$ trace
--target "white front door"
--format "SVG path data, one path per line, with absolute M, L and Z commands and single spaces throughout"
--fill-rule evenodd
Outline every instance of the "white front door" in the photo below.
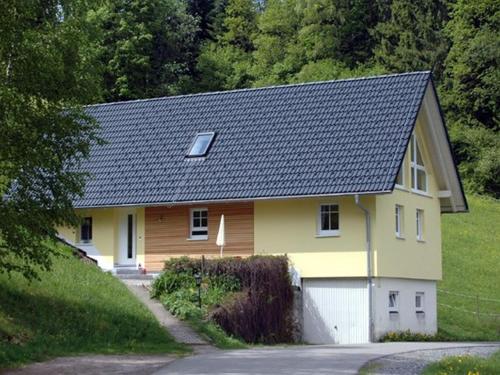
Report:
M 303 279 L 303 333 L 305 342 L 316 344 L 357 344 L 369 342 L 368 319 L 368 304 L 367 281 L 363 279 Z
M 119 265 L 136 265 L 136 215 L 135 210 L 127 210 L 120 213 L 119 226 Z

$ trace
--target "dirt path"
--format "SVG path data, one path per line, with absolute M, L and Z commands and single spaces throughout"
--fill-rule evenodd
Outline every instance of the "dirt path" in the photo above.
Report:
M 56 374 L 67 375 L 81 374 L 90 375 L 111 374 L 115 375 L 136 374 L 151 374 L 178 358 L 177 356 L 157 355 L 84 355 L 86 356 L 68 357 L 63 357 L 44 362 L 31 364 L 25 367 L 14 370 L 0 371 L 3 374 L 28 375 L 52 375 Z

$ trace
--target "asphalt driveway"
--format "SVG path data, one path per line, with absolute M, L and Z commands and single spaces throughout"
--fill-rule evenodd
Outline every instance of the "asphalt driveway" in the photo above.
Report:
M 482 346 L 495 346 L 500 350 L 500 343 L 379 343 L 375 344 L 336 346 L 297 346 L 227 351 L 216 351 L 177 360 L 159 370 L 155 374 L 166 374 L 173 375 L 178 374 L 235 375 L 254 374 L 292 375 L 357 374 L 360 368 L 368 361 L 381 357 L 407 352 L 461 347 L 466 348 Z

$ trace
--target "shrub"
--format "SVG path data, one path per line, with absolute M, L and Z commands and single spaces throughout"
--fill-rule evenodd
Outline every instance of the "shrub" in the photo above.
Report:
M 403 331 L 389 332 L 380 338 L 379 342 L 420 342 L 443 341 L 449 341 L 445 337 L 438 333 L 433 335 L 418 333 L 413 332 L 409 330 Z
M 294 327 L 292 310 L 293 306 L 293 293 L 288 272 L 288 259 L 283 256 L 253 256 L 245 259 L 237 258 L 228 258 L 204 261 L 185 257 L 172 259 L 165 263 L 164 272 L 153 283 L 152 297 L 160 297 L 165 306 L 174 314 L 184 319 L 195 314 L 204 315 L 217 324 L 228 334 L 240 338 L 249 343 L 266 343 L 291 342 L 293 338 Z M 197 307 L 197 291 L 193 275 L 201 269 L 203 273 L 201 298 L 202 310 Z

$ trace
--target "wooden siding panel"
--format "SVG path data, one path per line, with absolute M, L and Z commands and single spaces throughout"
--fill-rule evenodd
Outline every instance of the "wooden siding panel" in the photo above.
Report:
M 254 254 L 254 211 L 253 202 L 249 203 L 211 204 L 149 207 L 145 208 L 145 264 L 148 271 L 158 271 L 162 269 L 165 260 L 172 257 L 187 256 L 200 256 L 215 257 L 219 255 L 220 251 L 219 247 L 215 245 L 221 214 L 225 214 L 226 245 L 224 249 L 224 256 L 248 256 Z M 190 208 L 208 208 L 208 240 L 189 240 L 190 220 Z

